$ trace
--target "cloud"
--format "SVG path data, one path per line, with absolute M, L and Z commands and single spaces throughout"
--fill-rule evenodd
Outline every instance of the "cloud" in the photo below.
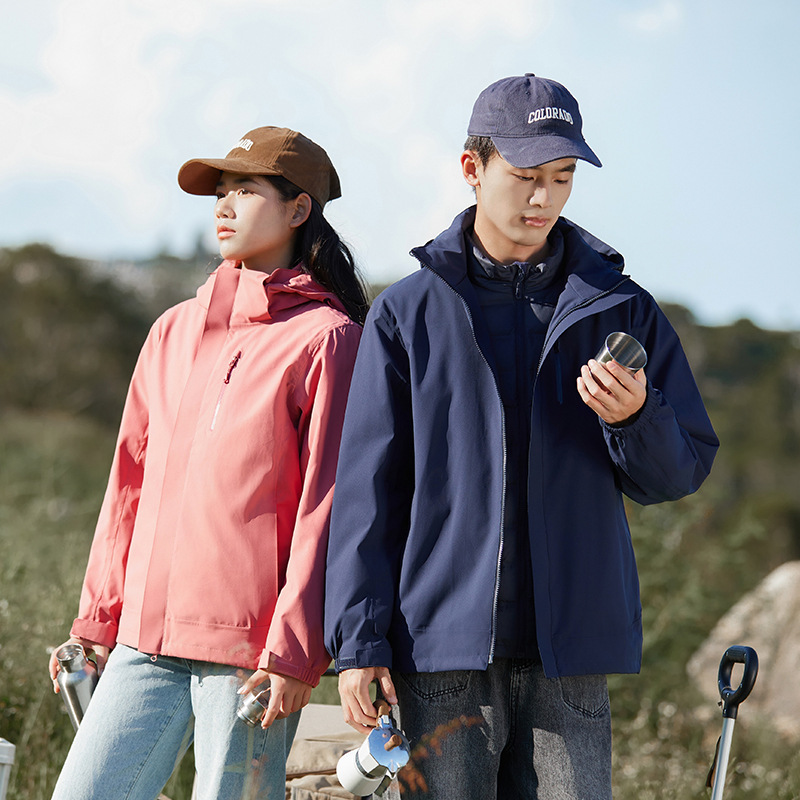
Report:
M 640 32 L 650 34 L 656 34 L 675 30 L 680 27 L 683 21 L 684 13 L 682 5 L 674 0 L 662 0 L 658 4 L 640 10 L 636 12 L 624 15 L 623 20 L 628 27 Z
M 129 6 L 75 0 L 55 10 L 56 24 L 34 54 L 37 72 L 45 79 L 33 90 L 20 96 L 4 86 L 0 91 L 0 107 L 5 118 L 15 120 L 12 147 L 0 147 L 0 175 L 18 177 L 23 173 L 35 178 L 67 176 L 76 181 L 103 182 L 125 186 L 121 213 L 147 214 L 138 201 L 148 187 L 143 162 L 156 141 L 155 124 L 164 98 L 157 88 L 160 73 L 170 66 L 159 52 L 143 58 L 151 23 L 148 14 Z
M 498 35 L 516 40 L 542 33 L 551 25 L 554 14 L 554 0 L 495 0 L 489 5 L 483 0 L 412 0 L 402 3 L 389 3 L 387 16 L 396 27 L 409 33 L 413 39 L 419 39 L 420 35 L 437 37 L 442 45 L 447 40 L 458 40 L 462 43 L 476 43 L 488 41 Z
M 299 128 L 341 155 L 357 138 L 363 156 L 347 174 L 347 184 L 374 195 L 378 178 L 364 163 L 381 164 L 381 174 L 400 192 L 414 192 L 419 173 L 392 162 L 394 143 L 423 126 L 434 144 L 416 153 L 415 166 L 425 174 L 436 170 L 435 154 L 446 149 L 449 104 L 460 109 L 457 120 L 460 127 L 472 96 L 485 82 L 486 58 L 474 58 L 490 40 L 519 41 L 547 29 L 553 17 L 553 0 L 495 0 L 488 14 L 483 0 L 414 0 L 365 4 L 359 0 L 297 0 L 289 6 L 277 0 L 231 0 L 223 7 L 215 0 L 176 0 L 165 5 L 159 0 L 48 0 L 37 16 L 18 6 L 6 30 L 20 29 L 21 52 L 0 62 L 0 114 L 16 123 L 0 132 L 0 176 L 7 184 L 29 177 L 63 186 L 70 180 L 77 185 L 76 202 L 90 196 L 126 229 L 162 239 L 172 230 L 174 173 L 182 159 L 223 150 L 248 128 L 273 121 Z M 19 72 L 3 66 L 21 60 L 26 64 L 24 92 L 19 86 Z M 47 225 L 39 218 L 28 227 L 38 231 Z

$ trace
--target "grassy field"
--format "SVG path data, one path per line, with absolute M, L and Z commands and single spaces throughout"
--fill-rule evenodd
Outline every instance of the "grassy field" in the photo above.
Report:
M 0 736 L 15 744 L 17 751 L 7 800 L 45 800 L 49 797 L 74 733 L 60 698 L 53 693 L 46 669 L 51 649 L 66 639 L 77 608 L 80 588 L 114 443 L 113 432 L 80 418 L 9 412 L 0 417 L 0 613 Z M 190 800 L 193 764 L 189 757 L 170 782 L 167 790 L 172 800 Z M 336 702 L 335 679 L 326 678 L 314 694 L 314 702 Z
M 65 639 L 75 613 L 93 529 L 111 457 L 114 435 L 109 429 L 79 418 L 10 412 L 0 415 L 0 722 L 0 735 L 17 747 L 8 798 L 12 800 L 48 800 L 73 734 L 60 698 L 53 694 L 46 670 L 50 649 Z M 615 744 L 615 797 L 619 800 L 686 800 L 709 797 L 704 782 L 722 720 L 717 708 L 706 708 L 685 677 L 684 664 L 729 601 L 722 589 L 727 575 L 746 575 L 749 551 L 762 546 L 763 530 L 745 517 L 731 534 L 740 538 L 735 562 L 716 556 L 718 545 L 703 532 L 715 499 L 713 487 L 701 501 L 667 506 L 636 517 L 637 542 L 645 601 L 645 661 L 642 675 L 611 678 Z M 795 746 L 780 740 L 772 730 L 758 727 L 743 709 L 736 732 L 726 800 L 793 800 L 800 797 L 800 757 Z M 193 766 L 189 756 L 165 789 L 171 800 L 189 800 Z M 329 678 L 312 694 L 314 702 L 336 702 L 335 679 Z M 757 575 L 741 579 L 753 583 Z
M 66 639 L 75 612 L 90 541 L 103 487 L 101 476 L 108 468 L 114 437 L 105 429 L 78 419 L 8 412 L 0 417 L 0 526 L 0 701 L 0 735 L 16 745 L 16 759 L 9 790 L 10 798 L 36 800 L 48 798 L 73 732 L 60 699 L 53 693 L 47 673 L 49 649 Z

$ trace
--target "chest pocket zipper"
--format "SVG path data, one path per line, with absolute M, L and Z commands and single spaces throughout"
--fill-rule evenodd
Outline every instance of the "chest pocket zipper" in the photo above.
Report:
M 231 380 L 232 374 L 241 359 L 242 351 L 240 350 L 235 355 L 228 366 L 227 372 L 220 390 L 215 408 L 211 422 L 210 429 L 212 431 L 214 430 L 217 419 L 225 392 Z
M 563 405 L 564 400 L 563 391 L 563 385 L 562 366 L 558 344 L 556 344 L 554 348 L 556 376 L 556 384 L 557 400 L 560 405 Z

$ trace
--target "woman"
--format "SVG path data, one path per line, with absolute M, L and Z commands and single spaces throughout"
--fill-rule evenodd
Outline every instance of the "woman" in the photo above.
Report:
M 94 653 L 102 676 L 70 750 L 53 798 L 156 798 L 189 744 L 194 741 L 198 798 L 284 797 L 286 760 L 302 707 L 330 661 L 322 641 L 322 598 L 328 521 L 344 407 L 367 301 L 350 253 L 321 213 L 325 203 L 340 196 L 338 175 L 324 150 L 300 134 L 284 128 L 262 127 L 247 133 L 224 159 L 193 159 L 181 167 L 178 184 L 190 194 L 216 195 L 215 224 L 223 262 L 193 298 L 169 310 L 155 323 L 141 352 L 127 398 L 111 475 L 91 551 L 79 609 L 69 640 Z M 270 700 L 260 728 L 252 729 L 236 717 L 239 695 L 269 681 Z M 49 672 L 55 682 L 59 663 L 52 657 Z

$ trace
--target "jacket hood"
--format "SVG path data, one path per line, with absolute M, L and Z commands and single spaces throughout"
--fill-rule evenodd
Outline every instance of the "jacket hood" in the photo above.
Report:
M 251 322 L 266 321 L 310 301 L 326 304 L 344 313 L 344 306 L 336 295 L 323 287 L 310 275 L 300 269 L 282 268 L 266 273 L 241 267 L 241 263 L 226 260 L 210 275 L 208 279 L 197 291 L 197 300 L 203 308 L 207 310 L 217 274 L 222 269 L 237 269 L 241 271 L 231 322 Z
M 624 259 L 619 252 L 568 219 L 560 217 L 556 225 L 565 237 L 565 258 L 569 259 L 572 274 L 581 276 L 583 280 L 601 290 L 607 288 L 606 283 L 610 285 L 618 282 L 624 267 Z M 412 249 L 411 254 L 424 265 L 432 269 L 454 287 L 467 277 L 465 234 L 474 224 L 476 209 L 474 205 L 457 216 L 449 228 L 425 245 Z M 603 280 L 603 273 L 608 277 Z

